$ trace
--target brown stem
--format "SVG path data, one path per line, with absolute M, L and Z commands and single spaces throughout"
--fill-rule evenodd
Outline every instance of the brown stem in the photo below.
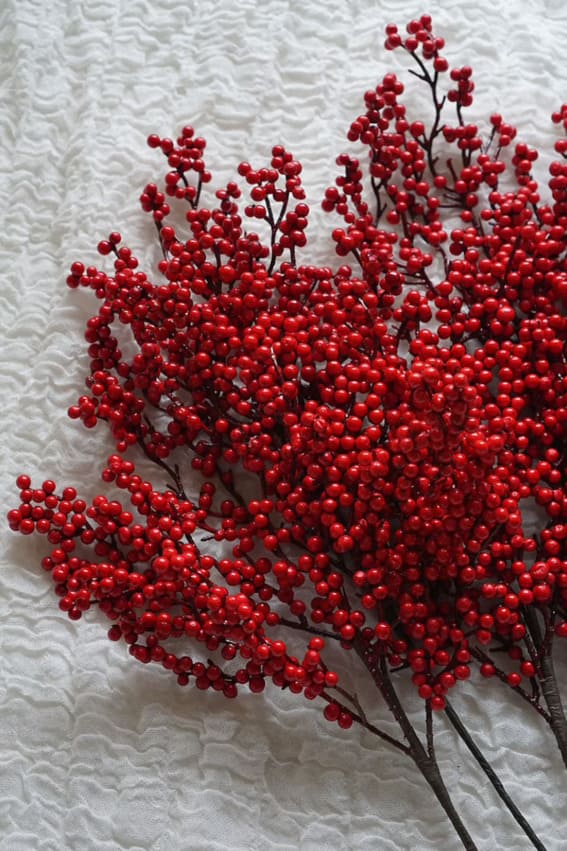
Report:
M 526 607 L 523 613 L 525 623 L 533 640 L 538 655 L 534 661 L 538 670 L 542 693 L 548 708 L 550 716 L 550 725 L 555 737 L 564 763 L 567 769 L 567 723 L 557 682 L 550 646 L 546 646 L 546 638 L 543 634 L 537 613 L 532 609 Z
M 363 712 L 358 713 L 353 711 L 351 707 L 342 703 L 328 693 L 324 692 L 320 696 L 329 703 L 337 704 L 342 710 L 348 712 L 354 721 L 362 726 L 374 735 L 406 754 L 410 755 L 410 751 L 407 746 L 393 737 L 378 728 L 367 720 Z M 356 701 L 341 688 L 340 693 L 346 696 L 349 701 L 356 705 Z
M 271 255 L 270 264 L 268 270 L 268 274 L 271 274 L 276 261 L 276 257 L 273 253 L 273 249 L 276 239 L 278 229 L 283 219 L 289 202 L 290 194 L 288 191 L 284 200 L 281 205 L 280 211 L 277 220 L 274 217 L 272 208 L 270 202 L 269 197 L 265 198 L 268 215 L 267 221 L 271 229 L 270 245 Z
M 377 687 L 384 698 L 389 709 L 398 723 L 409 746 L 409 754 L 431 788 L 458 835 L 466 851 L 478 851 L 478 847 L 468 831 L 454 805 L 441 775 L 434 752 L 430 753 L 426 750 L 404 710 L 390 677 L 386 661 L 383 657 L 376 661 L 360 643 L 356 648 L 360 657 L 371 674 Z
M 280 616 L 277 624 L 300 631 L 339 641 L 344 641 L 339 634 L 320 629 L 309 624 L 305 618 L 303 621 L 292 621 L 284 617 Z
M 433 731 L 433 717 L 431 703 L 429 700 L 425 702 L 426 722 L 426 727 L 427 749 L 428 753 L 431 758 L 434 758 L 435 754 Z
M 432 175 L 436 176 L 437 172 L 435 167 L 437 158 L 433 158 L 433 144 L 435 139 L 441 131 L 440 121 L 443 108 L 445 101 L 445 96 L 439 101 L 437 93 L 438 74 L 437 70 L 432 77 L 425 65 L 416 53 L 412 51 L 411 55 L 421 69 L 421 74 L 411 70 L 410 71 L 413 75 L 424 81 L 429 85 L 435 110 L 434 122 L 428 138 L 424 133 L 424 138 L 422 146 L 427 155 L 429 169 Z
M 543 717 L 546 722 L 551 725 L 551 720 L 550 716 L 540 704 L 537 699 L 537 695 L 530 696 L 521 686 L 511 686 L 508 681 L 508 676 L 506 672 L 496 666 L 493 659 L 481 649 L 474 646 L 470 648 L 471 655 L 480 661 L 493 665 L 495 669 L 495 675 L 507 686 L 537 711 L 537 713 Z
M 535 848 L 539 851 L 546 851 L 546 847 L 535 833 L 506 790 L 497 774 L 476 744 L 457 713 L 445 697 L 445 713 L 453 727 L 465 744 L 489 780 L 496 792 L 504 803 L 512 816 L 523 830 Z
M 166 471 L 172 480 L 168 485 L 172 487 L 176 494 L 180 499 L 187 500 L 180 474 L 177 466 L 172 467 L 164 461 L 156 456 L 152 455 L 149 451 L 142 437 L 139 437 L 137 442 L 148 459 Z

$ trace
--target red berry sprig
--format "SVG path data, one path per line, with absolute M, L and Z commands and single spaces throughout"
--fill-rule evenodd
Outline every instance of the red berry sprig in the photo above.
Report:
M 336 158 L 340 171 L 322 204 L 341 221 L 331 234 L 340 263 L 335 268 L 301 264 L 309 215 L 297 160 L 278 144 L 267 167 L 238 166 L 243 185 L 232 180 L 205 206 L 202 194 L 212 179 L 203 159 L 205 141 L 186 126 L 175 142 L 152 134 L 147 143 L 168 159 L 163 185 L 147 184 L 139 202 L 156 224 L 161 252 L 158 283 L 149 277 L 115 231 L 97 249 L 114 260 L 111 272 L 74 262 L 67 284 L 92 289 L 101 306 L 85 327 L 90 363 L 85 392 L 68 413 L 89 428 L 107 421 L 117 448 L 102 471 L 102 480 L 124 494 L 120 499 L 99 495 L 89 504 L 50 481 L 34 489 L 28 476 L 19 476 L 20 506 L 8 513 L 11 529 L 45 534 L 52 549 L 42 563 L 53 579 L 61 608 L 74 620 L 95 605 L 111 620 L 110 639 L 125 641 L 135 660 L 161 664 L 184 686 L 191 682 L 233 698 L 241 685 L 260 693 L 267 683 L 323 701 L 325 718 L 347 729 L 354 721 L 410 755 L 429 780 L 467 848 L 475 847 L 440 784 L 432 747 L 426 750 L 408 721 L 393 684 L 406 670 L 425 705 L 428 740 L 432 737 L 431 710 L 451 710 L 447 694 L 478 665 L 482 677 L 502 679 L 550 724 L 567 765 L 567 726 L 553 675 L 552 644 L 567 635 L 567 500 L 565 440 L 567 425 L 567 175 L 565 138 L 557 142 L 545 201 L 532 169 L 539 152 L 516 139 L 516 129 L 494 114 L 484 130 L 464 118 L 474 89 L 470 67 L 450 68 L 428 15 L 409 22 L 403 37 L 395 25 L 386 28 L 386 48 L 408 53 L 433 102 L 432 122 L 409 116 L 402 83 L 392 72 L 364 96 L 364 111 L 350 126 L 347 139 L 366 148 L 367 163 L 347 152 Z M 332 647 L 358 657 L 400 725 L 407 745 L 371 724 L 355 695 L 343 690 Z M 141 452 L 168 480 L 161 487 L 143 479 L 126 453 Z M 190 499 L 182 465 L 187 456 L 200 490 Z M 176 227 L 170 217 L 172 204 L 184 204 L 186 228 Z M 540 527 L 528 532 L 526 511 L 535 510 Z M 552 119 L 567 130 L 566 105 Z M 117 341 L 126 330 L 130 337 L 127 356 Z

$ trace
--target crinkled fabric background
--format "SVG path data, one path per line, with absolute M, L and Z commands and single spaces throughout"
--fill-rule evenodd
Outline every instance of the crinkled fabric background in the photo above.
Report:
M 145 182 L 159 176 L 164 162 L 144 145 L 148 131 L 169 135 L 189 121 L 209 140 L 208 161 L 220 186 L 232 175 L 239 160 L 267 161 L 272 144 L 282 140 L 303 163 L 308 198 L 315 210 L 332 175 L 348 123 L 361 110 L 361 94 L 391 67 L 403 73 L 401 60 L 383 50 L 383 26 L 391 20 L 401 24 L 425 9 L 414 2 L 354 0 L 211 0 L 151 3 L 146 0 L 2 0 L 0 11 L 0 188 L 2 472 L 0 489 L 8 509 L 14 501 L 14 477 L 21 471 L 75 485 L 91 497 L 99 485 L 93 470 L 111 449 L 103 429 L 87 432 L 68 421 L 64 413 L 81 391 L 86 362 L 81 327 L 95 306 L 88 293 L 70 293 L 63 282 L 72 259 L 96 262 L 95 242 L 117 226 L 144 262 L 156 261 L 152 223 L 140 215 L 137 197 Z M 245 693 L 236 703 L 179 686 L 164 670 L 141 667 L 105 638 L 107 625 L 93 613 L 76 625 L 61 614 L 39 563 L 45 543 L 4 534 L 0 580 L 0 628 L 2 676 L 0 680 L 0 851 L 166 851 L 251 851 L 377 851 L 450 851 L 461 846 L 413 764 L 355 727 L 345 734 L 327 724 L 312 704 L 269 688 L 261 697 Z M 482 118 L 496 108 L 520 126 L 523 139 L 552 151 L 554 132 L 547 117 L 567 98 L 564 49 L 567 13 L 563 0 L 436 0 L 428 5 L 453 61 L 473 64 L 478 95 L 473 115 Z M 454 701 L 550 850 L 563 848 L 564 773 L 547 729 L 497 687 L 473 680 L 459 689 Z M 499 814 L 495 798 L 440 717 L 439 751 L 446 780 L 482 849 L 524 849 L 529 844 L 512 820 Z M 319 262 L 329 255 L 328 233 L 334 222 L 317 211 L 309 228 L 311 256 Z M 387 727 L 386 709 L 376 708 Z

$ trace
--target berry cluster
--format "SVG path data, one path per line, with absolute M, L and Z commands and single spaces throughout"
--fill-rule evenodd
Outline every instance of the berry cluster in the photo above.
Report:
M 266 681 L 326 702 L 325 716 L 343 727 L 367 722 L 355 698 L 343 692 L 324 652 L 331 643 L 360 657 L 391 706 L 390 675 L 405 668 L 430 709 L 444 709 L 447 693 L 478 664 L 484 677 L 498 676 L 538 709 L 557 731 L 562 723 L 548 683 L 553 638 L 567 636 L 567 484 L 565 442 L 567 419 L 567 139 L 557 142 L 546 201 L 532 172 L 538 152 L 515 140 L 516 130 L 494 114 L 485 133 L 462 117 L 474 90 L 470 67 L 450 68 L 427 15 L 408 23 L 406 37 L 388 25 L 386 48 L 409 54 L 432 99 L 432 122 L 411 119 L 402 100 L 405 86 L 390 72 L 365 98 L 365 112 L 352 123 L 347 137 L 366 151 L 366 163 L 348 153 L 336 159 L 340 171 L 322 206 L 342 219 L 331 234 L 341 263 L 334 268 L 298 263 L 310 212 L 301 185 L 301 165 L 281 146 L 274 147 L 269 167 L 238 166 L 250 198 L 241 206 L 241 186 L 231 181 L 208 207 L 200 199 L 211 176 L 204 164 L 205 142 L 186 126 L 176 142 L 151 135 L 147 142 L 166 156 L 168 168 L 162 188 L 148 183 L 139 201 L 156 223 L 161 249 L 159 284 L 148 278 L 117 232 L 98 244 L 99 253 L 115 257 L 112 272 L 74 262 L 68 286 L 91 288 L 102 304 L 85 329 L 91 365 L 86 391 L 68 413 L 88 427 L 107 421 L 117 446 L 101 477 L 124 492 L 125 503 L 100 495 L 88 506 L 68 487 L 58 497 L 53 481 L 34 489 L 26 475 L 18 479 L 22 504 L 8 515 L 12 529 L 45 534 L 53 549 L 42 565 L 51 573 L 62 609 L 75 619 L 95 603 L 111 620 L 110 638 L 123 639 L 139 662 L 157 662 L 187 683 L 235 696 L 240 683 L 259 693 Z M 124 453 L 138 449 L 169 478 L 164 490 L 142 479 Z M 201 486 L 198 498 L 187 497 L 179 465 L 186 452 Z M 186 203 L 187 234 L 170 222 L 170 202 Z M 137 354 L 127 359 L 118 342 L 127 329 Z M 184 653 L 188 638 L 205 650 L 197 661 Z M 536 510 L 540 528 L 526 532 L 526 510 Z M 552 120 L 567 129 L 567 105 Z
M 67 284 L 92 288 L 102 305 L 85 330 L 91 362 L 88 390 L 68 412 L 90 428 L 102 419 L 110 424 L 119 454 L 134 445 L 171 473 L 175 487 L 162 493 L 133 473 L 133 463 L 113 455 L 102 477 L 129 492 L 130 508 L 100 496 L 89 509 L 66 488 L 58 499 L 52 481 L 32 490 L 26 476 L 20 478 L 22 506 L 10 514 L 10 524 L 26 534 L 37 528 L 56 547 L 43 565 L 52 572 L 63 609 L 76 619 L 94 600 L 113 619 L 112 638 L 125 637 L 137 659 L 160 661 L 187 682 L 189 661 L 164 651 L 162 639 L 189 634 L 229 657 L 237 651 L 246 658 L 255 690 L 266 675 L 315 697 L 325 680 L 316 645 L 300 663 L 277 638 L 275 655 L 265 630 L 291 618 L 295 627 L 324 626 L 348 648 L 358 647 L 368 661 L 385 656 L 391 666 L 409 665 L 421 695 L 442 709 L 447 689 L 470 674 L 471 649 L 503 646 L 518 664 L 508 678 L 514 685 L 537 671 L 526 652 L 524 606 L 542 607 L 551 631 L 566 635 L 567 539 L 564 439 L 567 417 L 565 358 L 567 283 L 564 165 L 551 165 L 553 203 L 543 204 L 530 168 L 538 153 L 518 142 L 510 165 L 499 157 L 516 132 L 495 115 L 488 144 L 481 145 L 476 125 L 435 122 L 431 128 L 406 118 L 402 83 L 389 73 L 365 99 L 367 111 L 352 123 L 348 138 L 366 145 L 375 206 L 365 199 L 364 168 L 346 153 L 336 160 L 345 172 L 326 193 L 324 208 L 337 211 L 346 224 L 332 232 L 338 255 L 353 261 L 334 270 L 296 264 L 295 249 L 304 246 L 309 211 L 300 182 L 301 165 L 282 146 L 275 146 L 269 168 L 238 167 L 250 189 L 250 203 L 239 211 L 240 188 L 233 182 L 217 193 L 218 207 L 200 205 L 201 187 L 211 179 L 203 160 L 205 142 L 186 126 L 176 142 L 150 135 L 148 144 L 163 151 L 169 167 L 162 192 L 149 183 L 139 200 L 156 222 L 163 252 L 161 285 L 152 283 L 116 232 L 98 244 L 101 255 L 114 254 L 114 274 L 74 262 Z M 401 47 L 415 58 L 439 111 L 446 99 L 467 107 L 472 100 L 471 68 L 449 69 L 426 16 L 409 24 L 405 41 L 389 26 L 386 47 Z M 165 461 L 182 446 L 192 451 L 192 466 L 205 480 L 197 505 L 186 498 L 179 476 Z M 204 554 L 191 537 L 200 528 L 219 541 L 233 542 L 231 559 Z M 168 197 L 188 202 L 189 237 L 182 237 L 170 223 Z M 543 529 L 536 535 L 523 534 L 523 506 L 530 501 L 541 507 Z M 116 322 L 129 327 L 139 352 L 125 360 L 111 326 Z M 214 664 L 213 687 L 245 681 L 244 673 L 223 674 Z M 244 227 L 245 219 L 267 222 L 269 242 Z M 78 543 L 93 546 L 103 565 L 75 554 Z M 255 475 L 246 495 L 237 491 L 240 468 Z M 445 73 L 459 86 L 441 97 L 438 80 Z M 463 222 L 448 228 L 447 207 Z M 432 155 L 439 133 L 447 145 Z M 552 118 L 565 124 L 566 106 Z M 501 187 L 515 176 L 517 189 Z M 497 670 L 485 660 L 483 674 Z

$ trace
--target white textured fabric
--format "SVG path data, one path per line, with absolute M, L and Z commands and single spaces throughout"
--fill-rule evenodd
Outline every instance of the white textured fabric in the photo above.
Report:
M 14 504 L 14 477 L 22 471 L 78 486 L 88 496 L 98 487 L 92 459 L 104 459 L 110 447 L 102 427 L 91 433 L 68 421 L 64 412 L 81 391 L 86 362 L 81 327 L 95 306 L 87 293 L 70 293 L 63 282 L 73 259 L 96 262 L 95 243 L 116 227 L 142 259 L 154 259 L 152 224 L 140 213 L 137 198 L 145 182 L 161 175 L 162 159 L 144 145 L 148 131 L 169 135 L 189 121 L 208 139 L 208 163 L 219 183 L 228 179 L 241 159 L 263 164 L 273 144 L 282 140 L 302 160 L 309 199 L 315 209 L 330 178 L 349 122 L 361 109 L 361 96 L 388 68 L 404 69 L 397 57 L 383 51 L 383 26 L 391 20 L 402 24 L 420 8 L 413 2 L 356 0 L 159 0 L 2 0 L 0 7 L 0 203 L 2 464 L 0 490 L 6 510 Z M 327 724 L 311 703 L 273 690 L 233 702 L 179 686 L 159 668 L 140 666 L 106 639 L 107 624 L 94 614 L 74 625 L 59 612 L 48 580 L 39 567 L 45 541 L 3 535 L 0 583 L 0 851 L 222 851 L 379 851 L 452 851 L 461 845 L 411 762 L 355 727 L 345 734 Z M 495 108 L 521 127 L 521 134 L 531 145 L 553 140 L 548 114 L 567 98 L 565 55 L 567 6 L 563 0 L 430 0 L 428 7 L 447 42 L 447 57 L 474 66 L 479 119 Z M 459 689 L 454 702 L 550 850 L 564 849 L 565 775 L 548 730 L 496 685 L 474 681 Z M 531 846 L 512 820 L 498 809 L 495 796 L 440 717 L 438 750 L 446 780 L 481 849 L 523 849 Z M 313 259 L 325 259 L 331 219 L 317 213 L 310 228 Z M 383 706 L 375 714 L 394 732 Z

